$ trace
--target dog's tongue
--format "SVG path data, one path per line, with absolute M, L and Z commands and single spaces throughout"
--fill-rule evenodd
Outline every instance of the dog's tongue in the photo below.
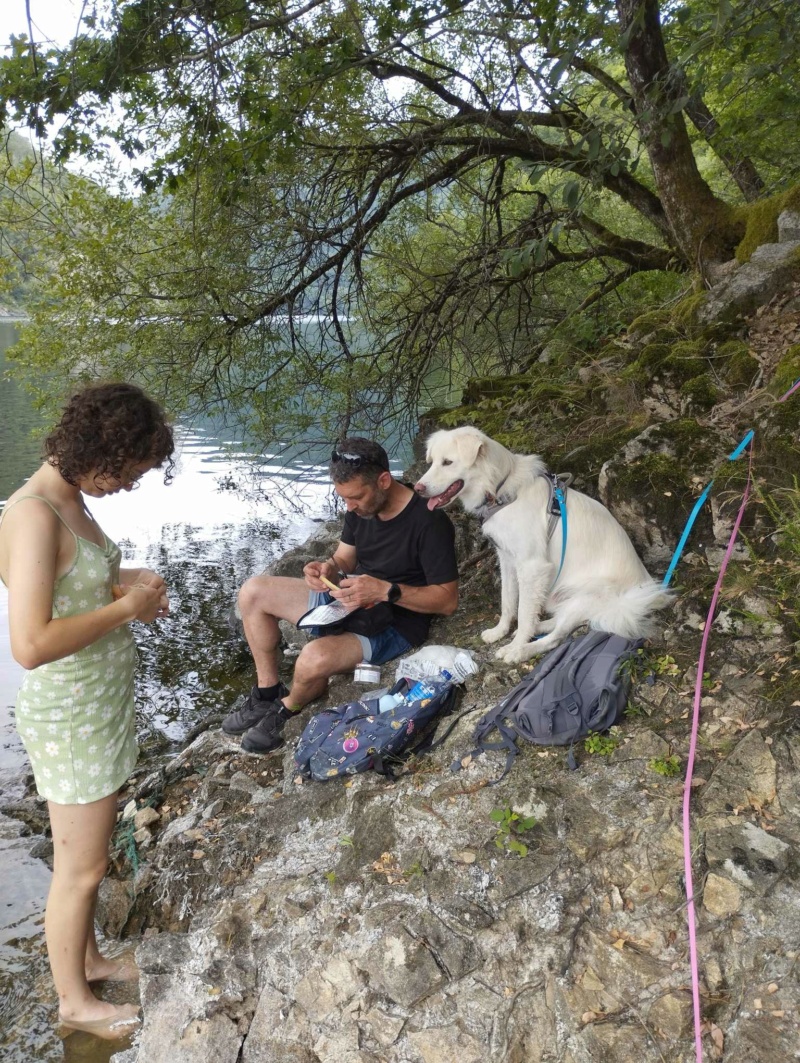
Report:
M 428 499 L 427 506 L 428 510 L 433 510 L 448 503 L 463 487 L 464 483 L 463 480 L 456 480 L 442 493 Z

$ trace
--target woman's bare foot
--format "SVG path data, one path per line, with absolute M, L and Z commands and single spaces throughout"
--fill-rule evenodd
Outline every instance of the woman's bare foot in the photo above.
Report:
M 120 957 L 113 959 L 99 956 L 86 964 L 86 976 L 87 982 L 103 981 L 122 982 L 136 982 L 139 978 L 139 971 L 132 953 L 128 953 Z
M 63 1028 L 68 1032 L 77 1031 L 84 1032 L 105 1040 L 116 1040 L 131 1036 L 135 1032 L 140 1021 L 138 1006 L 133 1004 L 115 1005 L 97 1000 L 97 1009 L 92 1005 L 75 1013 L 64 1010 L 59 1011 L 59 1019 Z

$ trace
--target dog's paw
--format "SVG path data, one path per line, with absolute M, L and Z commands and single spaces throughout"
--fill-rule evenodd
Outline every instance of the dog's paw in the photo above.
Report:
M 525 659 L 523 655 L 527 647 L 527 643 L 519 643 L 513 641 L 496 651 L 495 657 L 510 664 L 517 663 Z
M 495 627 L 482 631 L 481 636 L 482 640 L 487 643 L 490 644 L 497 642 L 508 634 L 509 628 L 501 624 L 495 625 Z

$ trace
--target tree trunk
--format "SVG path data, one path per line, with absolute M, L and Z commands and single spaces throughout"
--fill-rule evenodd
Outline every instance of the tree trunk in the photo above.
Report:
M 625 62 L 634 102 L 638 127 L 650 159 L 659 195 L 677 247 L 691 268 L 699 268 L 731 258 L 738 238 L 729 220 L 727 206 L 716 198 L 698 170 L 683 116 L 680 110 L 672 112 L 679 96 L 681 79 L 672 77 L 660 24 L 658 0 L 616 0 L 624 49 Z

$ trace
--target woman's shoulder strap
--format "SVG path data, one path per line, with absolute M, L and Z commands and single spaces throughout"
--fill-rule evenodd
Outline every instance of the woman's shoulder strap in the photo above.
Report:
M 5 517 L 9 510 L 20 502 L 29 499 L 34 499 L 44 502 L 55 514 L 58 518 L 77 539 L 76 534 L 61 514 L 56 506 L 54 506 L 46 497 L 33 493 L 21 495 L 6 505 L 3 511 L 2 517 Z

